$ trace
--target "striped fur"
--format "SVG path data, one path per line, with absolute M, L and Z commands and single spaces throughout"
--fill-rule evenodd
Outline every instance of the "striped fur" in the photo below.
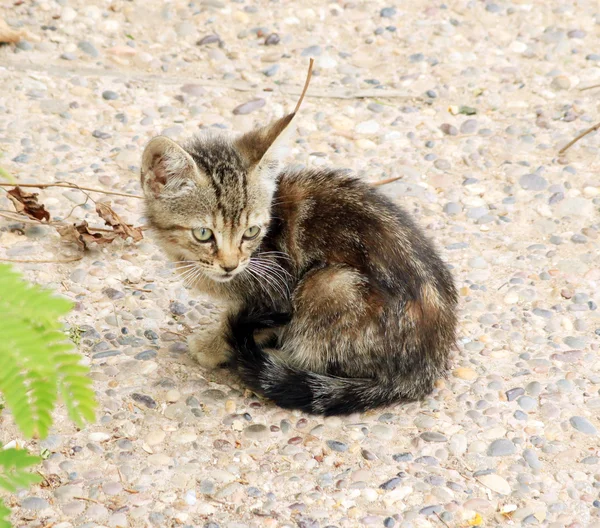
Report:
M 237 372 L 247 386 L 283 407 L 324 415 L 346 414 L 422 398 L 432 391 L 436 380 L 447 373 L 449 352 L 455 341 L 457 293 L 450 273 L 427 238 L 406 213 L 377 190 L 340 170 L 292 171 L 281 167 L 277 152 L 293 117 L 287 116 L 273 124 L 235 139 L 213 136 L 197 138 L 182 147 L 164 138 L 155 138 L 146 149 L 142 163 L 142 183 L 146 199 L 148 217 L 169 257 L 179 262 L 189 262 L 186 274 L 196 288 L 225 302 L 228 309 L 219 328 L 196 335 L 190 343 L 193 354 L 207 367 L 226 364 Z M 214 242 L 199 244 L 189 233 L 200 226 L 214 230 Z M 218 274 L 224 262 L 239 262 L 236 275 L 224 282 Z M 255 240 L 245 241 L 241 235 L 254 224 L 263 229 Z

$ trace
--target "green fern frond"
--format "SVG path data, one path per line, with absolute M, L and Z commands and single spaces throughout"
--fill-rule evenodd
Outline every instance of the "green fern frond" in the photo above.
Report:
M 52 423 L 52 413 L 60 393 L 66 406 L 69 416 L 77 425 L 82 426 L 85 421 L 93 421 L 96 403 L 88 368 L 82 365 L 80 355 L 74 352 L 64 332 L 60 318 L 66 315 L 72 307 L 71 303 L 35 285 L 26 284 L 9 266 L 0 264 L 0 389 L 17 425 L 26 437 L 38 436 L 42 438 L 46 436 Z
M 81 364 L 81 356 L 74 352 L 64 332 L 60 319 L 70 311 L 72 305 L 69 301 L 57 297 L 37 286 L 25 283 L 9 266 L 0 265 L 0 396 L 2 403 L 0 411 L 5 407 L 10 410 L 18 427 L 26 437 L 46 437 L 52 424 L 52 414 L 60 394 L 66 406 L 70 419 L 81 426 L 86 421 L 93 421 L 96 403 L 88 368 Z M 29 472 L 28 468 L 39 463 L 42 458 L 29 455 L 26 450 L 14 449 L 0 450 L 0 488 L 13 493 L 41 480 L 39 476 Z M 10 528 L 10 511 L 0 499 L 0 528 Z
M 40 481 L 41 479 L 39 475 L 28 472 L 26 469 L 41 462 L 41 458 L 36 456 L 29 455 L 26 451 L 12 448 L 0 451 L 0 467 L 3 471 L 0 474 L 0 487 L 8 491 L 13 493 L 20 488 L 24 488 Z
M 9 519 L 11 512 L 4 504 L 1 498 L 0 499 L 0 528 L 11 528 L 11 525 Z

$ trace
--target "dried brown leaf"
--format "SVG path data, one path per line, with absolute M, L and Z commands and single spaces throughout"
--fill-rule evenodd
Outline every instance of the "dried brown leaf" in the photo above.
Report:
M 8 198 L 12 201 L 15 208 L 18 213 L 27 215 L 29 217 L 40 221 L 44 220 L 48 221 L 50 218 L 49 212 L 45 209 L 44 205 L 39 203 L 37 199 L 38 193 L 31 193 L 24 191 L 18 186 L 8 191 Z
M 89 248 L 89 245 L 93 242 L 99 244 L 105 244 L 113 242 L 118 235 L 116 233 L 95 231 L 93 228 L 90 229 L 86 221 L 83 221 L 78 224 L 68 224 L 55 226 L 59 234 L 65 241 L 74 243 L 84 250 Z
M 96 205 L 96 210 L 99 215 L 105 222 L 109 226 L 113 228 L 115 234 L 125 239 L 131 237 L 136 242 L 137 242 L 143 239 L 143 234 L 141 229 L 125 223 L 111 207 L 109 202 L 98 202 Z

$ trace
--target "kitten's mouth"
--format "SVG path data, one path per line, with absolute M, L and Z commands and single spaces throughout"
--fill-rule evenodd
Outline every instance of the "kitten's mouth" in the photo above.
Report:
M 223 275 L 213 275 L 212 274 L 211 279 L 217 282 L 223 283 L 231 281 L 235 276 L 234 274 L 225 274 Z

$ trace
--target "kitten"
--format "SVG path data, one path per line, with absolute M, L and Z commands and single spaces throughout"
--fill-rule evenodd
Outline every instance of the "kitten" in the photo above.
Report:
M 222 301 L 228 308 L 218 329 L 192 336 L 189 348 L 202 365 L 213 368 L 224 364 L 236 371 L 247 386 L 285 408 L 326 415 L 343 415 L 401 402 L 421 399 L 432 391 L 436 380 L 446 374 L 450 349 L 455 341 L 457 293 L 451 275 L 428 239 L 405 212 L 375 188 L 339 170 L 291 170 L 281 166 L 281 148 L 296 112 L 237 138 L 204 134 L 181 146 L 164 136 L 151 139 L 143 154 L 141 180 L 149 220 L 164 251 L 182 268 L 185 277 L 196 289 Z

